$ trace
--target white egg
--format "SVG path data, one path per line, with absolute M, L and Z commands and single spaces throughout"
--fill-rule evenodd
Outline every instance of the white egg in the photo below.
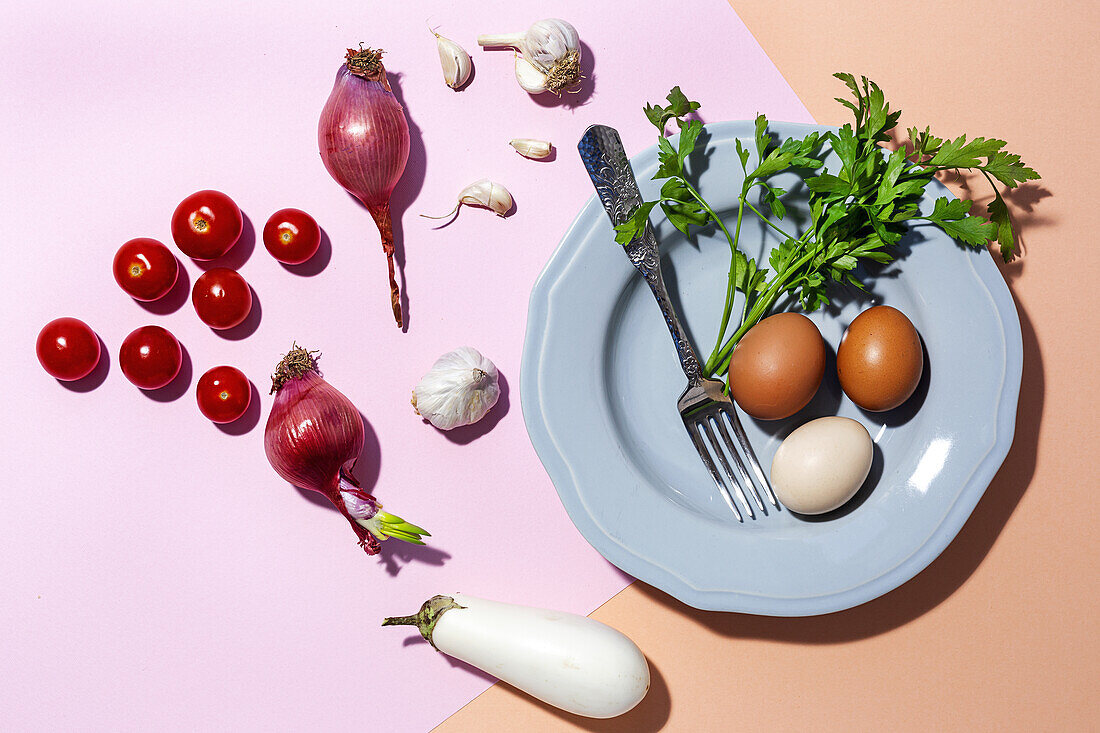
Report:
M 850 500 L 866 480 L 873 459 L 873 444 L 869 433 L 861 423 L 845 417 L 822 417 L 806 423 L 795 430 L 784 440 L 775 453 L 771 469 L 772 486 L 777 497 L 783 505 L 792 511 L 804 514 L 820 514 L 834 510 Z

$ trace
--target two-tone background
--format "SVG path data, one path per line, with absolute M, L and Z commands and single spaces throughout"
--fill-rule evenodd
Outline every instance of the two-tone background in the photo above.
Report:
M 563 0 L 552 8 L 523 0 L 511 3 L 105 3 L 86 7 L 51 1 L 11 8 L 0 30 L 4 243 L 0 287 L 7 416 L 0 423 L 0 459 L 8 487 L 0 512 L 0 727 L 13 730 L 429 730 L 600 730 L 1088 730 L 1100 716 L 1093 687 L 1100 670 L 1095 457 L 1098 336 L 1091 300 L 1099 271 L 1091 234 L 1092 144 L 1098 131 L 1097 10 L 1089 3 L 911 2 L 872 6 L 852 0 L 624 5 Z M 1022 232 L 1024 257 L 1003 268 L 1023 325 L 1025 359 L 1015 444 L 959 538 L 916 579 L 866 606 L 820 618 L 780 619 L 693 611 L 609 567 L 572 528 L 525 435 L 518 403 L 519 362 L 529 287 L 591 189 L 571 150 L 584 126 L 597 121 L 616 125 L 631 151 L 653 143 L 640 108 L 678 83 L 705 104 L 703 119 L 772 118 L 835 124 L 845 120 L 832 71 L 870 75 L 911 123 L 939 132 L 1003 137 L 1044 179 L 1008 201 Z M 447 590 L 589 613 L 631 635 L 652 662 L 653 688 L 641 707 L 616 721 L 587 721 L 558 712 L 498 684 L 446 658 L 378 620 Z M 322 351 L 326 377 L 356 402 L 373 427 L 360 476 L 390 509 L 433 531 L 431 550 L 392 548 L 383 561 L 362 556 L 342 518 L 278 480 L 262 456 L 267 374 L 294 339 Z M 386 303 L 385 265 L 370 218 L 329 179 L 317 157 L 314 128 L 344 48 L 360 41 L 386 48 L 413 126 L 411 165 L 398 191 L 410 307 L 408 335 L 396 332 Z M 236 198 L 252 225 L 230 258 L 256 290 L 261 312 L 252 332 L 223 339 L 198 322 L 182 290 L 168 307 L 144 308 L 117 290 L 108 265 L 116 246 L 137 235 L 169 240 L 168 217 L 180 198 L 210 186 Z M 491 428 L 448 437 L 421 423 L 407 406 L 408 390 L 439 354 L 466 343 L 494 358 L 510 386 Z M 510 52 L 476 50 L 478 33 L 518 30 L 548 14 L 576 24 L 591 62 L 581 94 L 563 103 L 527 97 L 512 79 Z M 61 314 L 85 318 L 108 346 L 109 368 L 83 392 L 66 389 L 43 373 L 32 356 L 40 325 Z M 117 367 L 117 347 L 127 332 L 149 322 L 167 326 L 188 349 L 189 376 L 149 399 L 128 384 Z M 194 404 L 194 382 L 219 362 L 242 367 L 264 396 L 250 423 L 225 432 L 204 421 Z M 326 261 L 305 272 L 288 272 L 255 239 L 269 214 L 288 205 L 312 212 L 327 233 Z M 470 209 L 441 231 L 415 214 L 446 211 L 460 187 L 486 175 L 508 185 L 518 204 L 512 219 Z M 476 71 L 470 87 L 457 94 L 444 87 L 427 21 L 471 51 Z M 550 138 L 560 150 L 551 163 L 525 161 L 506 145 L 514 137 Z M 188 283 L 202 271 L 187 261 Z

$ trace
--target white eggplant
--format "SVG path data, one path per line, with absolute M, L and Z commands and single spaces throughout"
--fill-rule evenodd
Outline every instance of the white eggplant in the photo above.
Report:
M 439 651 L 466 662 L 551 705 L 575 714 L 595 718 L 611 718 L 629 711 L 641 701 L 650 687 L 648 661 L 636 645 L 620 632 L 598 621 L 574 614 L 491 601 L 458 594 L 431 597 L 414 616 L 386 618 L 382 625 L 413 625 Z

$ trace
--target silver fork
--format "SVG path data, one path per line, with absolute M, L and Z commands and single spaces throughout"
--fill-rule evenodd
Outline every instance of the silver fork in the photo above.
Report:
M 676 405 L 693 444 L 722 496 L 739 521 L 744 521 L 738 502 L 754 520 L 757 514 L 745 493 L 751 495 L 760 512 L 767 514 L 764 498 L 777 510 L 779 505 L 743 429 L 733 403 L 725 393 L 723 382 L 703 376 L 697 355 L 670 302 L 662 276 L 659 250 L 651 226 L 647 223 L 644 231 L 624 248 L 629 260 L 645 279 L 656 299 L 671 335 L 688 384 Z M 584 133 L 578 145 L 580 155 L 598 195 L 614 226 L 627 222 L 643 201 L 619 135 L 615 129 L 601 125 L 592 125 Z M 735 445 L 726 426 L 727 421 L 737 441 Z M 746 462 L 750 466 L 759 486 L 750 477 Z M 737 469 L 735 474 L 727 455 Z M 730 486 L 738 498 L 735 502 Z

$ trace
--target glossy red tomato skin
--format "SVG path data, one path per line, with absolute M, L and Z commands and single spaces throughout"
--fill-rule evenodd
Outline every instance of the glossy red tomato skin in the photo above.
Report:
M 213 190 L 203 190 L 188 196 L 176 208 L 171 219 L 171 228 L 173 239 L 182 252 L 193 259 L 202 261 L 214 259 L 223 255 L 238 241 L 243 229 L 243 217 L 237 204 L 226 194 Z
M 154 301 L 166 295 L 172 288 L 177 280 L 179 267 L 176 258 L 166 246 L 157 240 L 149 238 L 135 238 L 122 245 L 116 253 L 113 262 L 113 271 L 116 282 L 122 290 L 135 299 L 144 302 Z
M 228 329 L 238 325 L 246 319 L 251 309 L 252 301 L 251 289 L 245 280 L 235 271 L 228 268 L 212 268 L 197 279 L 192 290 L 192 302 L 199 317 L 205 324 L 216 330 Z
M 248 409 L 251 398 L 251 385 L 247 377 L 239 369 L 226 365 L 214 367 L 203 374 L 197 384 L 196 395 L 200 412 L 208 419 L 217 424 L 224 424 L 239 419 Z
M 54 320 L 45 325 L 39 333 L 36 344 L 36 351 L 39 362 L 48 374 L 62 381 L 73 381 L 83 378 L 93 371 L 99 361 L 101 354 L 100 342 L 94 331 L 86 323 L 75 318 L 63 317 Z
M 170 383 L 179 373 L 182 363 L 182 349 L 177 339 L 167 330 L 160 326 L 148 325 L 139 328 L 130 333 L 123 342 L 119 354 L 119 363 L 124 374 L 131 383 L 140 388 L 148 390 L 161 388 Z
M 290 265 L 302 264 L 311 258 L 318 250 L 320 243 L 320 230 L 316 221 L 306 212 L 293 208 L 285 208 L 274 213 L 267 222 L 263 231 L 263 241 L 266 248 L 277 261 Z

